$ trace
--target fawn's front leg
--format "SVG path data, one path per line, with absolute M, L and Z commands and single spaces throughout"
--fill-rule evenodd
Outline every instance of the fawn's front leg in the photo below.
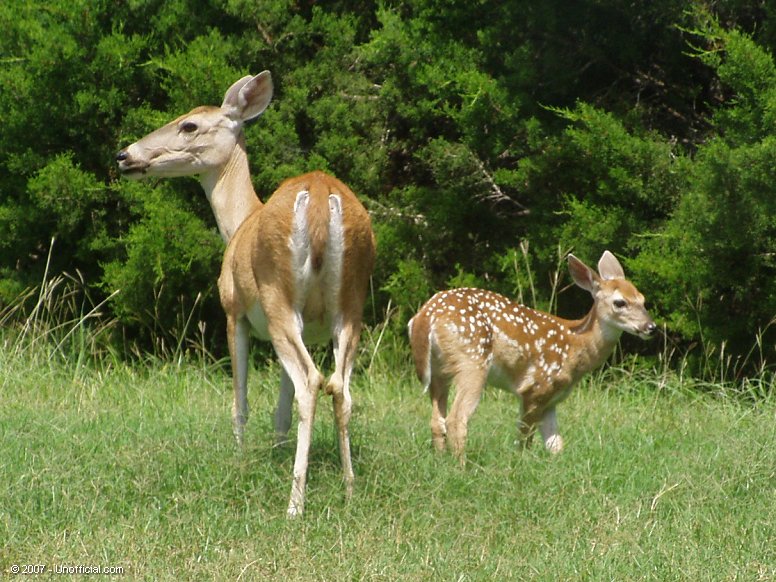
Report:
M 553 406 L 547 410 L 541 420 L 540 431 L 546 449 L 552 453 L 556 454 L 562 451 L 564 443 L 562 438 L 558 432 L 558 426 L 556 412 L 556 408 Z
M 531 444 L 538 425 L 546 449 L 554 454 L 561 452 L 563 448 L 563 439 L 559 434 L 555 405 L 548 406 L 544 400 L 530 395 L 523 395 L 523 411 L 520 423 L 521 439 L 523 448 L 528 448 Z

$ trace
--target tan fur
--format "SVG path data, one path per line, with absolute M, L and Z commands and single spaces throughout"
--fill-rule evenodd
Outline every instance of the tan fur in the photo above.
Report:
M 417 373 L 422 382 L 428 382 L 432 406 L 431 426 L 433 443 L 441 451 L 446 443 L 463 462 L 468 423 L 488 382 L 510 390 L 522 399 L 523 412 L 520 426 L 524 444 L 528 445 L 537 426 L 541 423 L 546 446 L 554 453 L 562 449 L 562 440 L 557 433 L 555 406 L 566 397 L 573 386 L 584 374 L 601 365 L 611 353 L 623 330 L 646 338 L 657 329 L 644 308 L 644 298 L 631 283 L 619 277 L 622 268 L 608 251 L 599 263 L 599 270 L 618 277 L 605 279 L 570 255 L 569 262 L 575 282 L 593 294 L 594 304 L 587 316 L 578 320 L 567 320 L 520 305 L 499 294 L 479 289 L 458 289 L 437 293 L 419 311 L 410 322 L 410 340 Z M 457 391 L 450 414 L 446 414 L 449 383 L 455 384 Z
M 247 414 L 248 332 L 271 341 L 283 367 L 275 425 L 278 441 L 284 441 L 291 422 L 291 398 L 297 401 L 299 416 L 297 447 L 288 516 L 296 516 L 303 512 L 307 468 L 317 394 L 322 387 L 333 397 L 347 496 L 352 493 L 353 477 L 348 425 L 351 411 L 349 384 L 361 326 L 362 312 L 375 259 L 375 244 L 369 215 L 350 189 L 339 180 L 322 172 L 313 172 L 285 180 L 263 206 L 251 185 L 242 123 L 261 114 L 272 99 L 272 82 L 268 72 L 242 78 L 228 89 L 221 107 L 198 107 L 122 150 L 117 157 L 120 170 L 129 177 L 198 175 L 213 210 L 220 231 L 227 245 L 218 282 L 221 302 L 227 317 L 227 337 L 231 356 L 234 394 L 233 427 L 237 443 L 242 443 Z M 311 358 L 304 344 L 326 342 L 334 341 L 335 370 L 326 383 Z
M 318 273 L 322 269 L 327 242 L 329 213 L 329 195 L 333 193 L 340 196 L 343 206 L 345 238 L 348 242 L 343 263 L 343 278 L 338 303 L 344 319 L 349 321 L 360 320 L 369 280 L 375 258 L 374 241 L 368 214 L 349 188 L 337 179 L 322 172 L 313 172 L 284 181 L 264 206 L 247 218 L 230 243 L 225 254 L 219 285 L 222 301 L 236 317 L 242 316 L 251 305 L 258 302 L 267 308 L 292 309 L 296 298 L 288 255 L 294 204 L 298 193 L 305 190 L 310 193 L 310 201 L 307 211 L 307 221 L 310 234 L 314 270 Z M 316 302 L 314 309 L 306 312 L 305 320 L 320 320 L 324 306 Z M 327 293 L 327 289 L 314 286 L 310 291 L 310 296 Z
M 424 384 L 428 384 L 429 380 L 430 366 L 430 352 L 431 348 L 430 341 L 430 317 L 424 317 L 421 313 L 410 321 L 409 325 L 410 343 L 417 376 Z

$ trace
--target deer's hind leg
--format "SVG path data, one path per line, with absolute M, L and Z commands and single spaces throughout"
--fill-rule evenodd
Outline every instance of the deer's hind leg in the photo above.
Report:
M 341 462 L 346 490 L 346 497 L 350 498 L 353 492 L 354 478 L 351 453 L 349 430 L 349 422 L 352 410 L 352 399 L 350 391 L 350 381 L 357 350 L 361 325 L 360 319 L 354 316 L 353 320 L 346 321 L 334 335 L 335 371 L 326 384 L 326 391 L 333 395 L 333 405 L 338 432 L 338 438 Z
M 301 326 L 297 323 L 301 320 L 289 307 L 277 303 L 271 306 L 278 317 L 270 323 L 269 330 L 275 351 L 286 373 L 294 386 L 294 397 L 297 403 L 299 420 L 298 424 L 296 453 L 293 472 L 293 479 L 287 515 L 292 518 L 303 513 L 309 454 L 318 392 L 323 383 L 323 377 L 317 369 L 303 342 Z
M 461 366 L 454 376 L 454 382 L 456 386 L 456 395 L 449 415 L 446 422 L 448 438 L 448 443 L 452 451 L 460 460 L 461 464 L 465 464 L 465 446 L 467 437 L 469 420 L 478 405 L 487 380 L 487 369 L 471 362 L 468 366 Z
M 433 445 L 437 451 L 441 452 L 445 450 L 447 431 L 446 422 L 449 388 L 449 379 L 442 374 L 432 372 L 429 386 L 429 390 L 432 406 L 432 411 L 430 424 L 431 428 Z

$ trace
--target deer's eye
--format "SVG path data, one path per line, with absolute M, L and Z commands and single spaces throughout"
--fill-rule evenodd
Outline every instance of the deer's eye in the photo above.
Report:
M 198 128 L 197 124 L 193 122 L 189 121 L 186 121 L 188 122 L 184 122 L 180 127 L 180 130 L 185 133 L 191 133 L 197 130 Z
M 613 304 L 616 308 L 621 309 L 627 306 L 627 302 L 625 300 L 621 299 L 617 299 L 613 301 Z

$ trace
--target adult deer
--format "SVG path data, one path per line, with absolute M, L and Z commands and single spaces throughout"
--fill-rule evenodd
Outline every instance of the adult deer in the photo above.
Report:
M 269 71 L 237 80 L 228 90 L 220 107 L 198 107 L 120 151 L 116 158 L 122 174 L 133 179 L 148 176 L 171 177 L 197 175 L 211 205 L 221 235 L 227 244 L 218 285 L 221 302 L 226 314 L 228 343 L 232 366 L 234 401 L 232 413 L 234 436 L 241 445 L 248 415 L 247 380 L 250 333 L 271 342 L 282 365 L 279 400 L 273 419 L 277 438 L 284 439 L 291 425 L 292 401 L 296 399 L 299 417 L 297 444 L 288 514 L 294 516 L 303 513 L 308 459 L 318 390 L 325 384 L 305 345 L 333 340 L 335 370 L 324 386 L 333 399 L 347 497 L 352 494 L 353 476 L 348 427 L 351 410 L 350 379 L 359 337 L 364 303 L 375 257 L 375 243 L 369 215 L 350 189 L 336 178 L 318 171 L 285 180 L 263 206 L 252 187 L 243 131 L 244 123 L 259 116 L 270 103 L 273 87 Z
M 581 320 L 567 320 L 520 305 L 496 293 L 477 289 L 457 289 L 436 293 L 409 322 L 409 336 L 417 374 L 430 392 L 432 407 L 431 427 L 434 446 L 443 451 L 448 437 L 450 447 L 463 463 L 468 421 L 478 405 L 484 387 L 488 383 L 510 390 L 523 399 L 521 429 L 524 445 L 529 446 L 537 424 L 547 449 L 554 453 L 562 451 L 563 441 L 558 432 L 556 408 L 583 375 L 601 365 L 612 352 L 623 331 L 646 339 L 654 334 L 657 328 L 647 312 L 643 295 L 625 278 L 621 265 L 609 251 L 605 251 L 598 264 L 599 274 L 571 255 L 567 256 L 569 269 L 576 284 L 592 294 L 594 302 L 591 311 Z M 457 391 L 449 416 L 446 411 L 450 380 L 456 385 Z

